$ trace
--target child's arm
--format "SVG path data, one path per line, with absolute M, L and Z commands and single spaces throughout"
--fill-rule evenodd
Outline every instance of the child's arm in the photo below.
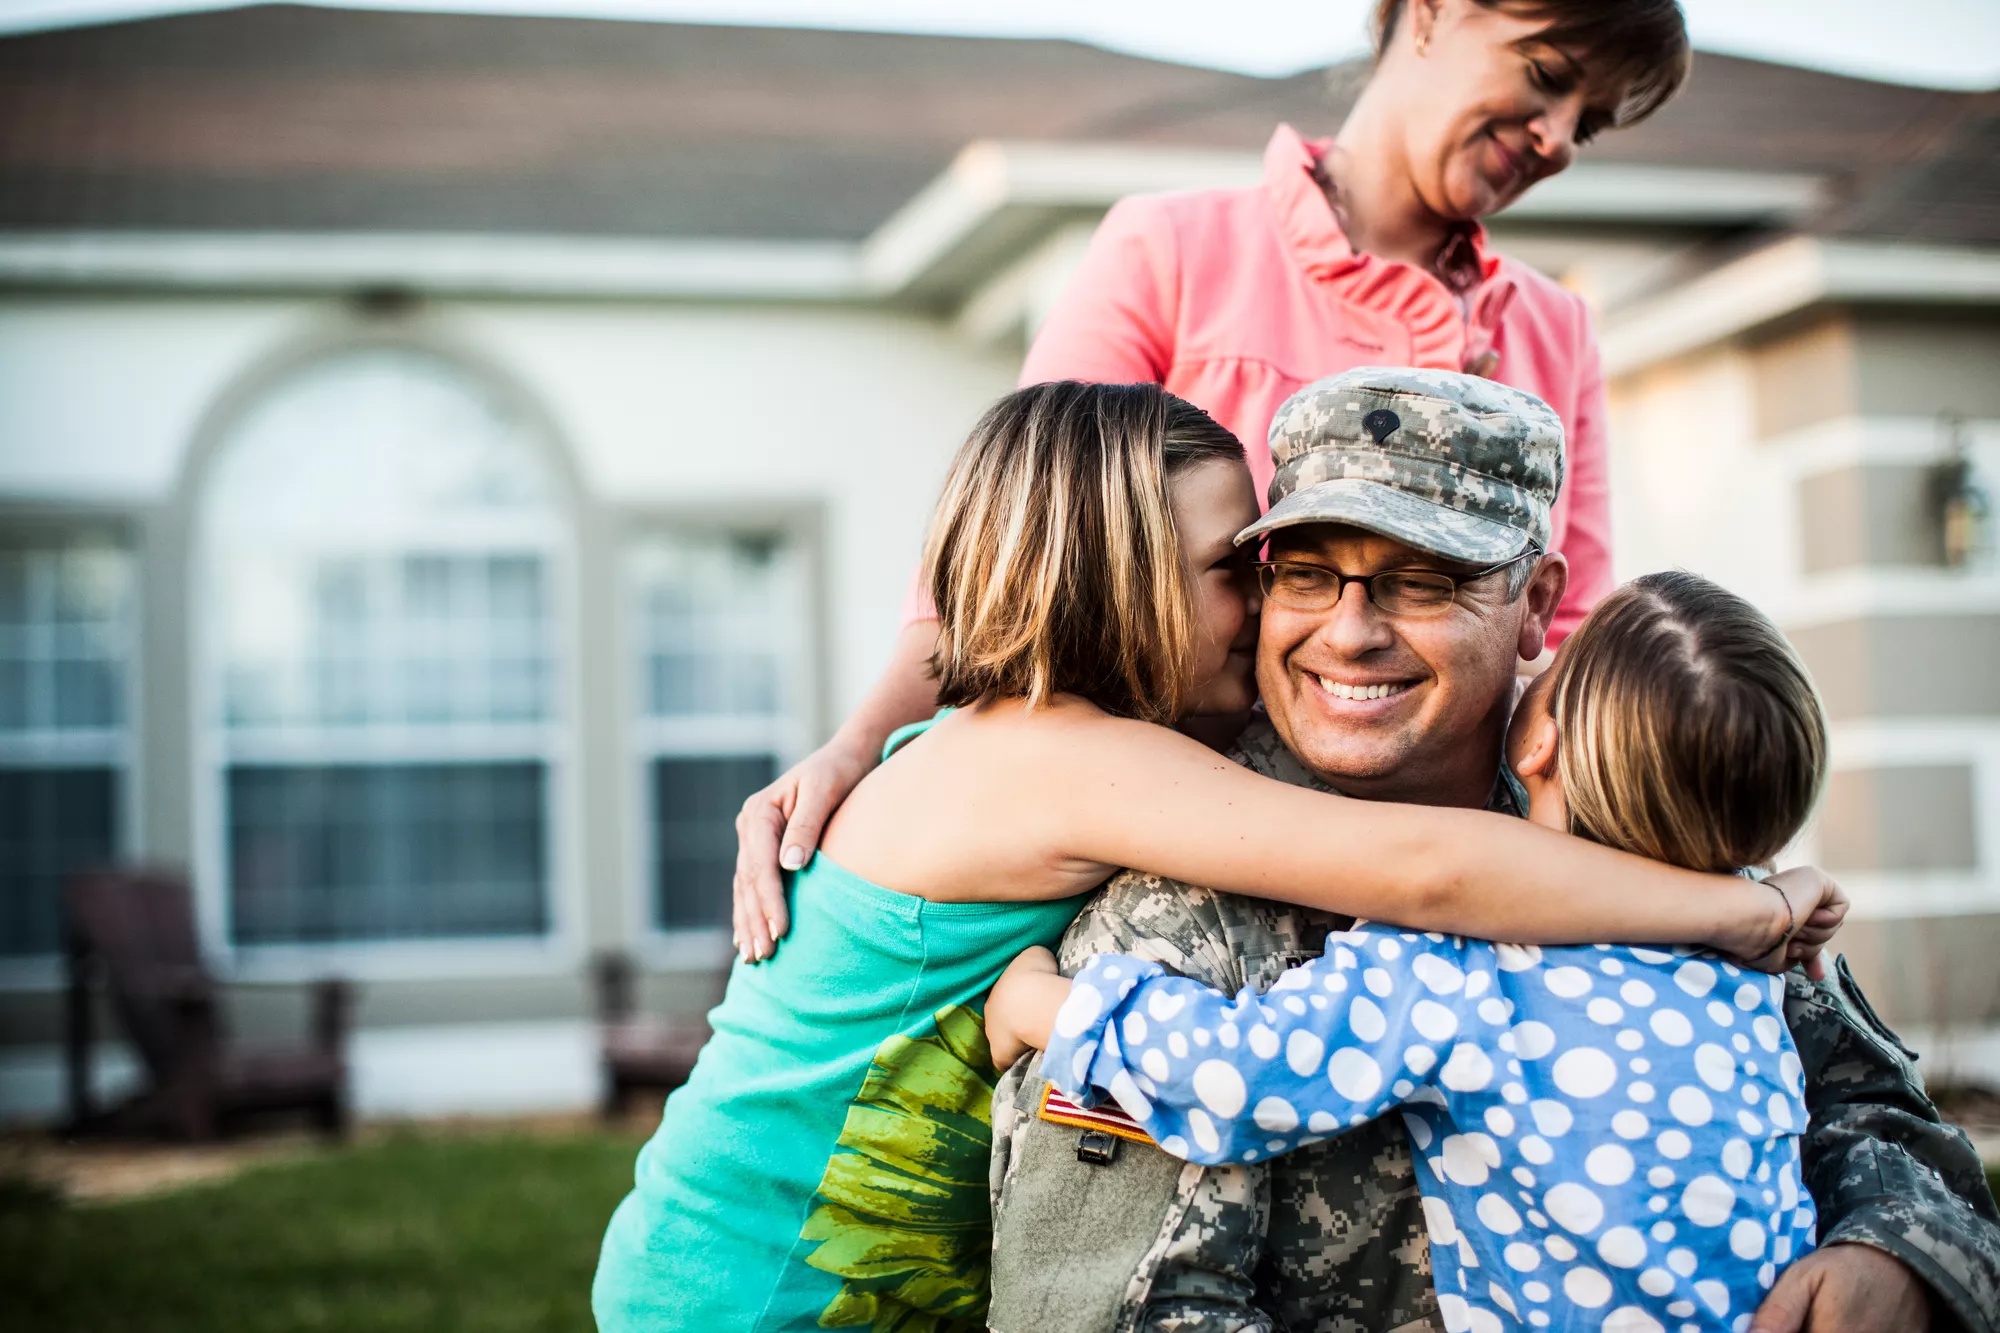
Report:
M 1054 1018 L 1042 1069 L 1064 1093 L 1088 1101 L 1095 1090 L 1107 1092 L 1172 1154 L 1204 1165 L 1266 1158 L 1373 1118 L 1403 1102 L 1419 1087 L 1440 1078 L 1449 1087 L 1493 1074 L 1492 1061 L 1476 1046 L 1454 1049 L 1460 1022 L 1457 1003 L 1470 979 L 1457 943 L 1337 934 L 1329 938 L 1327 956 L 1290 970 L 1262 997 L 1247 987 L 1232 1000 L 1208 986 L 1166 973 L 1158 964 L 1120 955 L 1098 955 L 1075 977 L 1071 995 Z M 1388 952 L 1359 953 L 1363 938 L 1377 949 L 1388 939 Z
M 1029 1050 L 1045 1049 L 1058 1012 L 1072 990 L 1072 983 L 1060 975 L 1056 955 L 1046 947 L 1034 946 L 1022 952 L 1008 965 L 988 996 L 984 1018 L 994 1068 L 1007 1071 Z
M 1839 887 L 1812 869 L 1793 870 L 1762 884 L 1675 868 L 1484 811 L 1350 800 L 1261 777 L 1164 728 L 1099 715 L 1074 727 L 1051 727 L 1016 755 L 1039 815 L 1055 822 L 1060 854 L 1106 865 L 1128 866 L 1189 883 L 1424 929 L 1534 943 L 1614 941 L 1701 944 L 1784 971 L 1782 944 L 1820 908 L 1846 909 Z

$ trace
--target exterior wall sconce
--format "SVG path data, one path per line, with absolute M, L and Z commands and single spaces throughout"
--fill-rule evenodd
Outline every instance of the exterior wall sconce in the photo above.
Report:
M 1952 568 L 1965 568 L 1986 551 L 1991 535 L 1992 509 L 1990 496 L 1978 476 L 1970 454 L 1967 425 L 1963 418 L 1947 415 L 1939 418 L 1940 433 L 1944 438 L 1946 458 L 1934 466 L 1931 479 L 1933 503 L 1940 522 L 1945 565 Z

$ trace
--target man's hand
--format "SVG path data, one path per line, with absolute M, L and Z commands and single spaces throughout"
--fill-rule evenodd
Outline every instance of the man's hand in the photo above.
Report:
M 738 853 L 733 883 L 733 940 L 744 962 L 757 962 L 769 957 L 790 924 L 780 870 L 800 869 L 809 860 L 832 813 L 876 763 L 876 756 L 842 736 L 837 736 L 747 799 L 737 817 Z
M 1926 1333 L 1932 1324 L 1929 1291 L 1904 1263 L 1867 1245 L 1837 1243 L 1815 1251 L 1787 1268 L 1758 1310 L 1751 1325 L 1751 1333 Z

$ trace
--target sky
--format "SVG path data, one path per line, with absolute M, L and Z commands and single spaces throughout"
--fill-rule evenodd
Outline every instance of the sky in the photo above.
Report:
M 418 0 L 346 0 L 353 7 L 550 14 L 976 35 L 1069 37 L 1151 57 L 1259 74 L 1286 74 L 1359 52 L 1369 0 Z M 2000 0 L 1682 0 L 1696 47 L 1896 81 L 1969 89 L 2000 87 Z M 228 6 L 202 0 L 0 0 L 0 30 L 97 22 L 143 14 Z

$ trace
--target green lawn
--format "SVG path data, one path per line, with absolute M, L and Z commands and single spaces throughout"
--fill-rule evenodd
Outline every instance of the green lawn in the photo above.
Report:
M 129 1329 L 157 1333 L 271 1333 L 316 1330 L 430 1333 L 589 1330 L 588 1289 L 603 1226 L 628 1185 L 639 1138 L 621 1135 L 455 1137 L 406 1134 L 289 1163 L 255 1168 L 225 1183 L 116 1205 L 65 1206 L 16 1187 L 0 1195 L 0 1269 L 4 1326 L 51 1333 Z
M 161 1333 L 402 1333 L 554 1331 L 588 1333 L 588 1286 L 603 1225 L 628 1183 L 639 1138 L 627 1135 L 457 1137 L 411 1133 L 290 1163 L 255 1168 L 226 1183 L 118 1205 L 64 1206 L 20 1188 L 0 1190 L 0 1276 L 6 1328 Z

